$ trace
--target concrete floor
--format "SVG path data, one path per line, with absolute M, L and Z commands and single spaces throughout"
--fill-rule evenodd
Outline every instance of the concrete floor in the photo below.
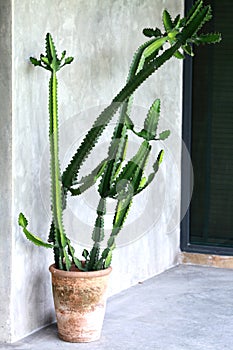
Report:
M 52 325 L 12 345 L 0 344 L 0 349 L 37 350 L 66 350 L 70 349 L 91 350 L 148 350 L 212 350 L 233 349 L 233 270 L 196 266 L 187 266 L 183 265 L 172 269 L 143 283 L 129 289 L 109 299 L 101 340 L 97 342 L 82 344 L 65 343 L 57 338 L 56 325 Z

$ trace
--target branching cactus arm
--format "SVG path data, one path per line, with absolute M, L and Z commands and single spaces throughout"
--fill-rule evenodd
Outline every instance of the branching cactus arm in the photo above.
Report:
M 107 267 L 111 261 L 112 251 L 115 247 L 115 239 L 122 227 L 129 211 L 134 196 L 146 188 L 153 180 L 158 170 L 163 158 L 164 150 L 160 152 L 153 166 L 153 172 L 146 178 L 143 174 L 147 158 L 149 154 L 144 153 L 144 157 L 141 164 L 138 155 L 142 155 L 141 148 L 138 153 L 125 167 L 118 177 L 118 175 L 126 150 L 127 142 L 127 130 L 130 129 L 137 135 L 141 137 L 145 140 L 142 145 L 146 149 L 145 144 L 149 145 L 148 141 L 159 140 L 164 140 L 170 135 L 170 131 L 166 130 L 162 132 L 157 137 L 157 132 L 160 110 L 160 100 L 155 100 L 148 112 L 144 123 L 144 127 L 140 132 L 136 132 L 132 121 L 129 116 L 133 97 L 132 93 L 123 103 L 118 123 L 114 131 L 108 154 L 109 160 L 104 171 L 100 184 L 99 189 L 100 196 L 105 198 L 109 196 L 118 198 L 115 215 L 113 223 L 113 229 L 106 248 L 103 252 L 99 262 L 99 267 Z M 183 49 L 186 53 L 193 54 L 190 48 L 192 43 L 196 43 L 197 39 L 197 31 L 201 28 L 204 23 L 210 19 L 210 6 L 203 7 L 203 2 L 199 1 L 193 8 L 186 19 L 181 19 L 178 15 L 173 21 L 170 15 L 166 9 L 163 13 L 163 23 L 166 32 L 163 34 L 158 28 L 154 29 L 145 29 L 144 33 L 150 37 L 155 37 L 155 39 L 142 45 L 135 56 L 132 64 L 126 86 L 131 83 L 133 85 L 139 76 L 141 79 L 149 69 L 157 69 L 167 60 L 173 56 L 177 58 L 184 58 L 184 55 L 178 49 Z M 171 47 L 165 51 L 162 55 L 158 56 L 160 50 L 167 41 Z M 214 39 L 209 37 L 205 41 L 213 42 L 220 39 L 217 33 Z M 119 187 L 121 194 L 124 193 L 123 197 L 119 199 Z M 131 193 L 128 191 L 131 187 Z
M 108 160 L 106 159 L 104 159 L 90 174 L 83 177 L 82 177 L 80 181 L 77 181 L 77 183 L 78 187 L 74 188 L 70 188 L 69 190 L 73 196 L 82 194 L 85 191 L 94 185 L 98 179 L 103 173 L 106 167 Z
M 210 6 L 203 6 L 203 2 L 199 1 L 200 4 L 192 11 L 188 17 L 180 21 L 174 20 L 173 24 L 176 28 L 167 34 L 166 38 L 172 46 L 168 49 L 167 49 L 160 55 L 158 55 L 158 51 L 163 45 L 165 41 L 165 38 L 157 37 L 153 40 L 144 53 L 144 58 L 146 63 L 140 71 L 129 80 L 121 91 L 116 96 L 112 101 L 112 102 L 100 115 L 96 120 L 66 169 L 63 174 L 62 178 L 63 186 L 68 189 L 74 184 L 81 166 L 97 142 L 99 137 L 116 112 L 123 102 L 127 101 L 137 88 L 153 73 L 157 70 L 180 49 L 192 44 L 196 39 L 199 45 L 200 41 L 200 35 L 197 40 L 197 32 L 201 29 L 205 22 L 209 20 L 211 11 Z M 220 35 L 216 33 L 216 41 L 220 41 Z M 154 34 L 158 34 L 155 29 Z
M 139 74 L 150 60 L 154 60 L 165 43 L 168 42 L 174 48 L 171 51 L 175 57 L 184 58 L 184 57 L 178 50 L 174 50 L 180 30 L 182 27 L 182 23 L 193 24 L 192 29 L 193 34 L 191 34 L 190 40 L 194 42 L 196 41 L 196 32 L 206 21 L 210 19 L 210 9 L 208 6 L 203 8 L 203 2 L 199 1 L 190 12 L 189 16 L 181 21 L 179 15 L 172 21 L 170 14 L 165 10 L 163 13 L 163 22 L 166 32 L 164 35 L 157 27 L 155 30 L 151 29 L 145 29 L 144 32 L 148 34 L 149 30 L 149 36 L 155 36 L 155 41 L 151 40 L 140 47 L 134 58 L 127 81 L 127 83 L 133 80 L 136 75 Z M 114 174 L 122 158 L 117 159 L 117 147 L 121 148 L 126 136 L 127 125 L 134 132 L 134 125 L 129 117 L 130 111 L 130 106 L 132 102 L 133 95 L 131 95 L 124 103 L 121 109 L 121 115 L 119 119 L 119 122 L 114 132 L 112 142 L 109 151 L 109 157 L 110 159 L 104 173 L 104 176 L 101 182 L 102 195 L 107 195 L 107 191 L 109 191 L 114 180 Z M 150 140 L 154 138 L 149 129 L 154 126 L 149 123 L 156 123 L 156 117 L 149 117 L 157 107 L 159 101 L 155 101 L 155 106 L 152 106 L 147 119 L 146 118 L 144 129 L 138 135 Z M 169 135 L 169 131 L 165 131 L 160 135 L 160 139 L 166 139 Z M 185 35 L 183 39 L 185 44 L 181 45 L 183 49 L 187 48 L 187 39 Z M 215 40 L 219 39 L 219 34 L 215 34 Z M 197 21 L 196 16 L 199 16 Z M 185 29 L 184 34 L 185 34 L 187 29 Z M 104 188 L 105 193 L 102 192 Z
M 112 256 L 112 251 L 116 248 L 115 240 L 123 226 L 129 212 L 134 196 L 137 192 L 140 187 L 146 165 L 151 149 L 151 147 L 147 141 L 144 141 L 140 147 L 137 153 L 126 165 L 122 170 L 116 181 L 116 185 L 117 203 L 114 217 L 113 222 L 113 226 L 111 234 L 107 242 L 107 247 L 102 253 L 101 259 L 103 268 L 107 268 L 111 264 Z

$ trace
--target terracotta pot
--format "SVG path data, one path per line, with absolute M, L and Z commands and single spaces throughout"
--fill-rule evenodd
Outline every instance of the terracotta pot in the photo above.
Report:
M 106 294 L 109 275 L 111 271 L 111 266 L 107 269 L 98 271 L 84 272 L 79 271 L 76 267 L 72 267 L 71 271 L 64 271 L 56 269 L 54 264 L 49 267 L 49 269 L 52 275 L 52 283 L 54 302 L 59 336 L 62 340 L 70 342 L 89 342 L 98 340 L 100 338 L 103 321 L 105 313 L 106 303 Z

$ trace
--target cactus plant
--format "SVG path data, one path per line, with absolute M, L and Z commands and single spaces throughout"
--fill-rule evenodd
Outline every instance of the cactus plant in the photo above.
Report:
M 57 73 L 60 69 L 73 61 L 72 57 L 65 58 L 66 52 L 64 51 L 59 60 L 51 34 L 46 34 L 46 55 L 40 55 L 40 59 L 30 58 L 32 64 L 50 71 L 49 94 L 49 134 L 51 159 L 50 163 L 51 175 L 52 221 L 50 229 L 48 242 L 44 242 L 38 237 L 28 231 L 28 221 L 21 212 L 18 221 L 28 239 L 36 245 L 54 249 L 55 264 L 58 269 L 65 270 L 70 270 L 72 262 L 81 270 L 88 271 L 104 269 L 111 265 L 112 252 L 116 245 L 115 239 L 123 226 L 130 208 L 134 196 L 144 190 L 153 180 L 163 159 L 163 150 L 160 151 L 153 165 L 153 170 L 146 179 L 145 174 L 145 169 L 152 147 L 151 143 L 157 140 L 165 140 L 169 135 L 169 129 L 157 134 L 160 111 L 160 100 L 156 99 L 152 104 L 146 116 L 142 131 L 136 131 L 130 115 L 131 106 L 133 102 L 133 94 L 139 86 L 173 56 L 179 59 L 185 58 L 184 53 L 193 56 L 193 45 L 216 43 L 221 41 L 220 33 L 200 34 L 201 27 L 212 18 L 210 5 L 204 6 L 202 0 L 198 0 L 183 19 L 179 15 L 172 19 L 168 11 L 164 10 L 162 17 L 164 32 L 157 28 L 147 28 L 142 31 L 149 39 L 136 50 L 125 86 L 115 97 L 110 104 L 97 118 L 63 173 L 61 174 L 59 162 L 57 89 Z M 68 195 L 79 195 L 93 185 L 99 180 L 98 192 L 100 197 L 97 209 L 97 215 L 92 235 L 93 245 L 91 250 L 84 249 L 83 255 L 84 262 L 77 258 L 73 247 L 65 232 L 62 216 L 65 209 Z M 89 174 L 78 181 L 79 170 L 97 143 L 100 136 L 118 110 L 120 110 L 118 121 L 113 132 L 106 159 L 101 160 L 100 164 Z M 100 244 L 104 237 L 104 217 L 106 213 L 106 203 L 109 197 L 116 200 L 116 208 L 112 226 L 112 230 L 107 242 L 107 247 L 101 252 Z M 135 155 L 129 161 L 125 161 L 128 137 L 130 131 L 143 140 Z M 164 44 L 169 44 L 169 48 L 164 49 Z

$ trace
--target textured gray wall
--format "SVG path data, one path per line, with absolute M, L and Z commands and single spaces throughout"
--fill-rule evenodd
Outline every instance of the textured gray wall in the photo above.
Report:
M 52 253 L 40 248 L 35 247 L 25 240 L 17 224 L 17 218 L 20 211 L 24 212 L 28 218 L 31 231 L 46 239 L 50 219 L 49 208 L 49 192 L 47 138 L 48 133 L 47 102 L 47 87 L 49 75 L 40 69 L 31 66 L 28 59 L 30 55 L 37 56 L 44 51 L 44 37 L 47 32 L 51 32 L 57 45 L 58 51 L 66 49 L 69 55 L 75 56 L 74 63 L 59 73 L 59 87 L 60 119 L 63 126 L 61 137 L 61 162 L 63 168 L 79 143 L 82 136 L 91 125 L 98 111 L 111 100 L 124 84 L 132 56 L 136 49 L 145 39 L 141 33 L 142 28 L 160 26 L 162 9 L 167 6 L 173 15 L 183 11 L 183 0 L 62 0 L 34 0 L 14 0 L 13 51 L 13 121 L 12 125 L 13 141 L 13 221 L 13 248 L 11 304 L 11 342 L 54 320 L 48 265 L 52 262 Z M 118 241 L 119 248 L 115 252 L 113 263 L 113 270 L 109 294 L 113 294 L 176 264 L 179 247 L 179 208 L 181 111 L 182 99 L 182 63 L 174 59 L 161 68 L 157 75 L 146 82 L 136 95 L 135 106 L 135 119 L 138 126 L 142 124 L 147 110 L 155 98 L 161 97 L 163 122 L 161 128 L 172 128 L 172 134 L 165 146 L 166 157 L 156 182 L 148 192 L 138 197 L 132 207 L 132 212 Z M 94 218 L 95 194 L 87 192 L 83 198 L 70 202 L 65 219 L 67 231 L 75 241 L 82 244 L 90 233 Z M 103 152 L 109 139 L 108 131 L 102 139 L 102 146 L 97 153 Z M 135 152 L 135 142 L 131 150 Z M 77 253 L 82 249 L 77 246 Z M 7 145 L 6 134 L 4 144 Z
M 0 339 L 6 341 L 10 340 L 11 325 L 10 316 L 10 304 L 11 282 L 11 252 L 12 240 L 11 233 L 12 233 L 11 224 L 12 219 L 11 212 L 11 194 L 12 188 L 11 177 L 11 173 L 12 155 L 11 157 L 12 133 L 11 92 L 11 1 L 0 1 L 0 50 L 1 54 L 0 75 L 0 104 L 1 108 L 0 117 L 0 143 L 1 147 L 0 158 L 0 167 L 1 171 L 0 182 L 0 219 L 1 223 L 0 234 L 1 239 L 0 250 L 0 307 Z

